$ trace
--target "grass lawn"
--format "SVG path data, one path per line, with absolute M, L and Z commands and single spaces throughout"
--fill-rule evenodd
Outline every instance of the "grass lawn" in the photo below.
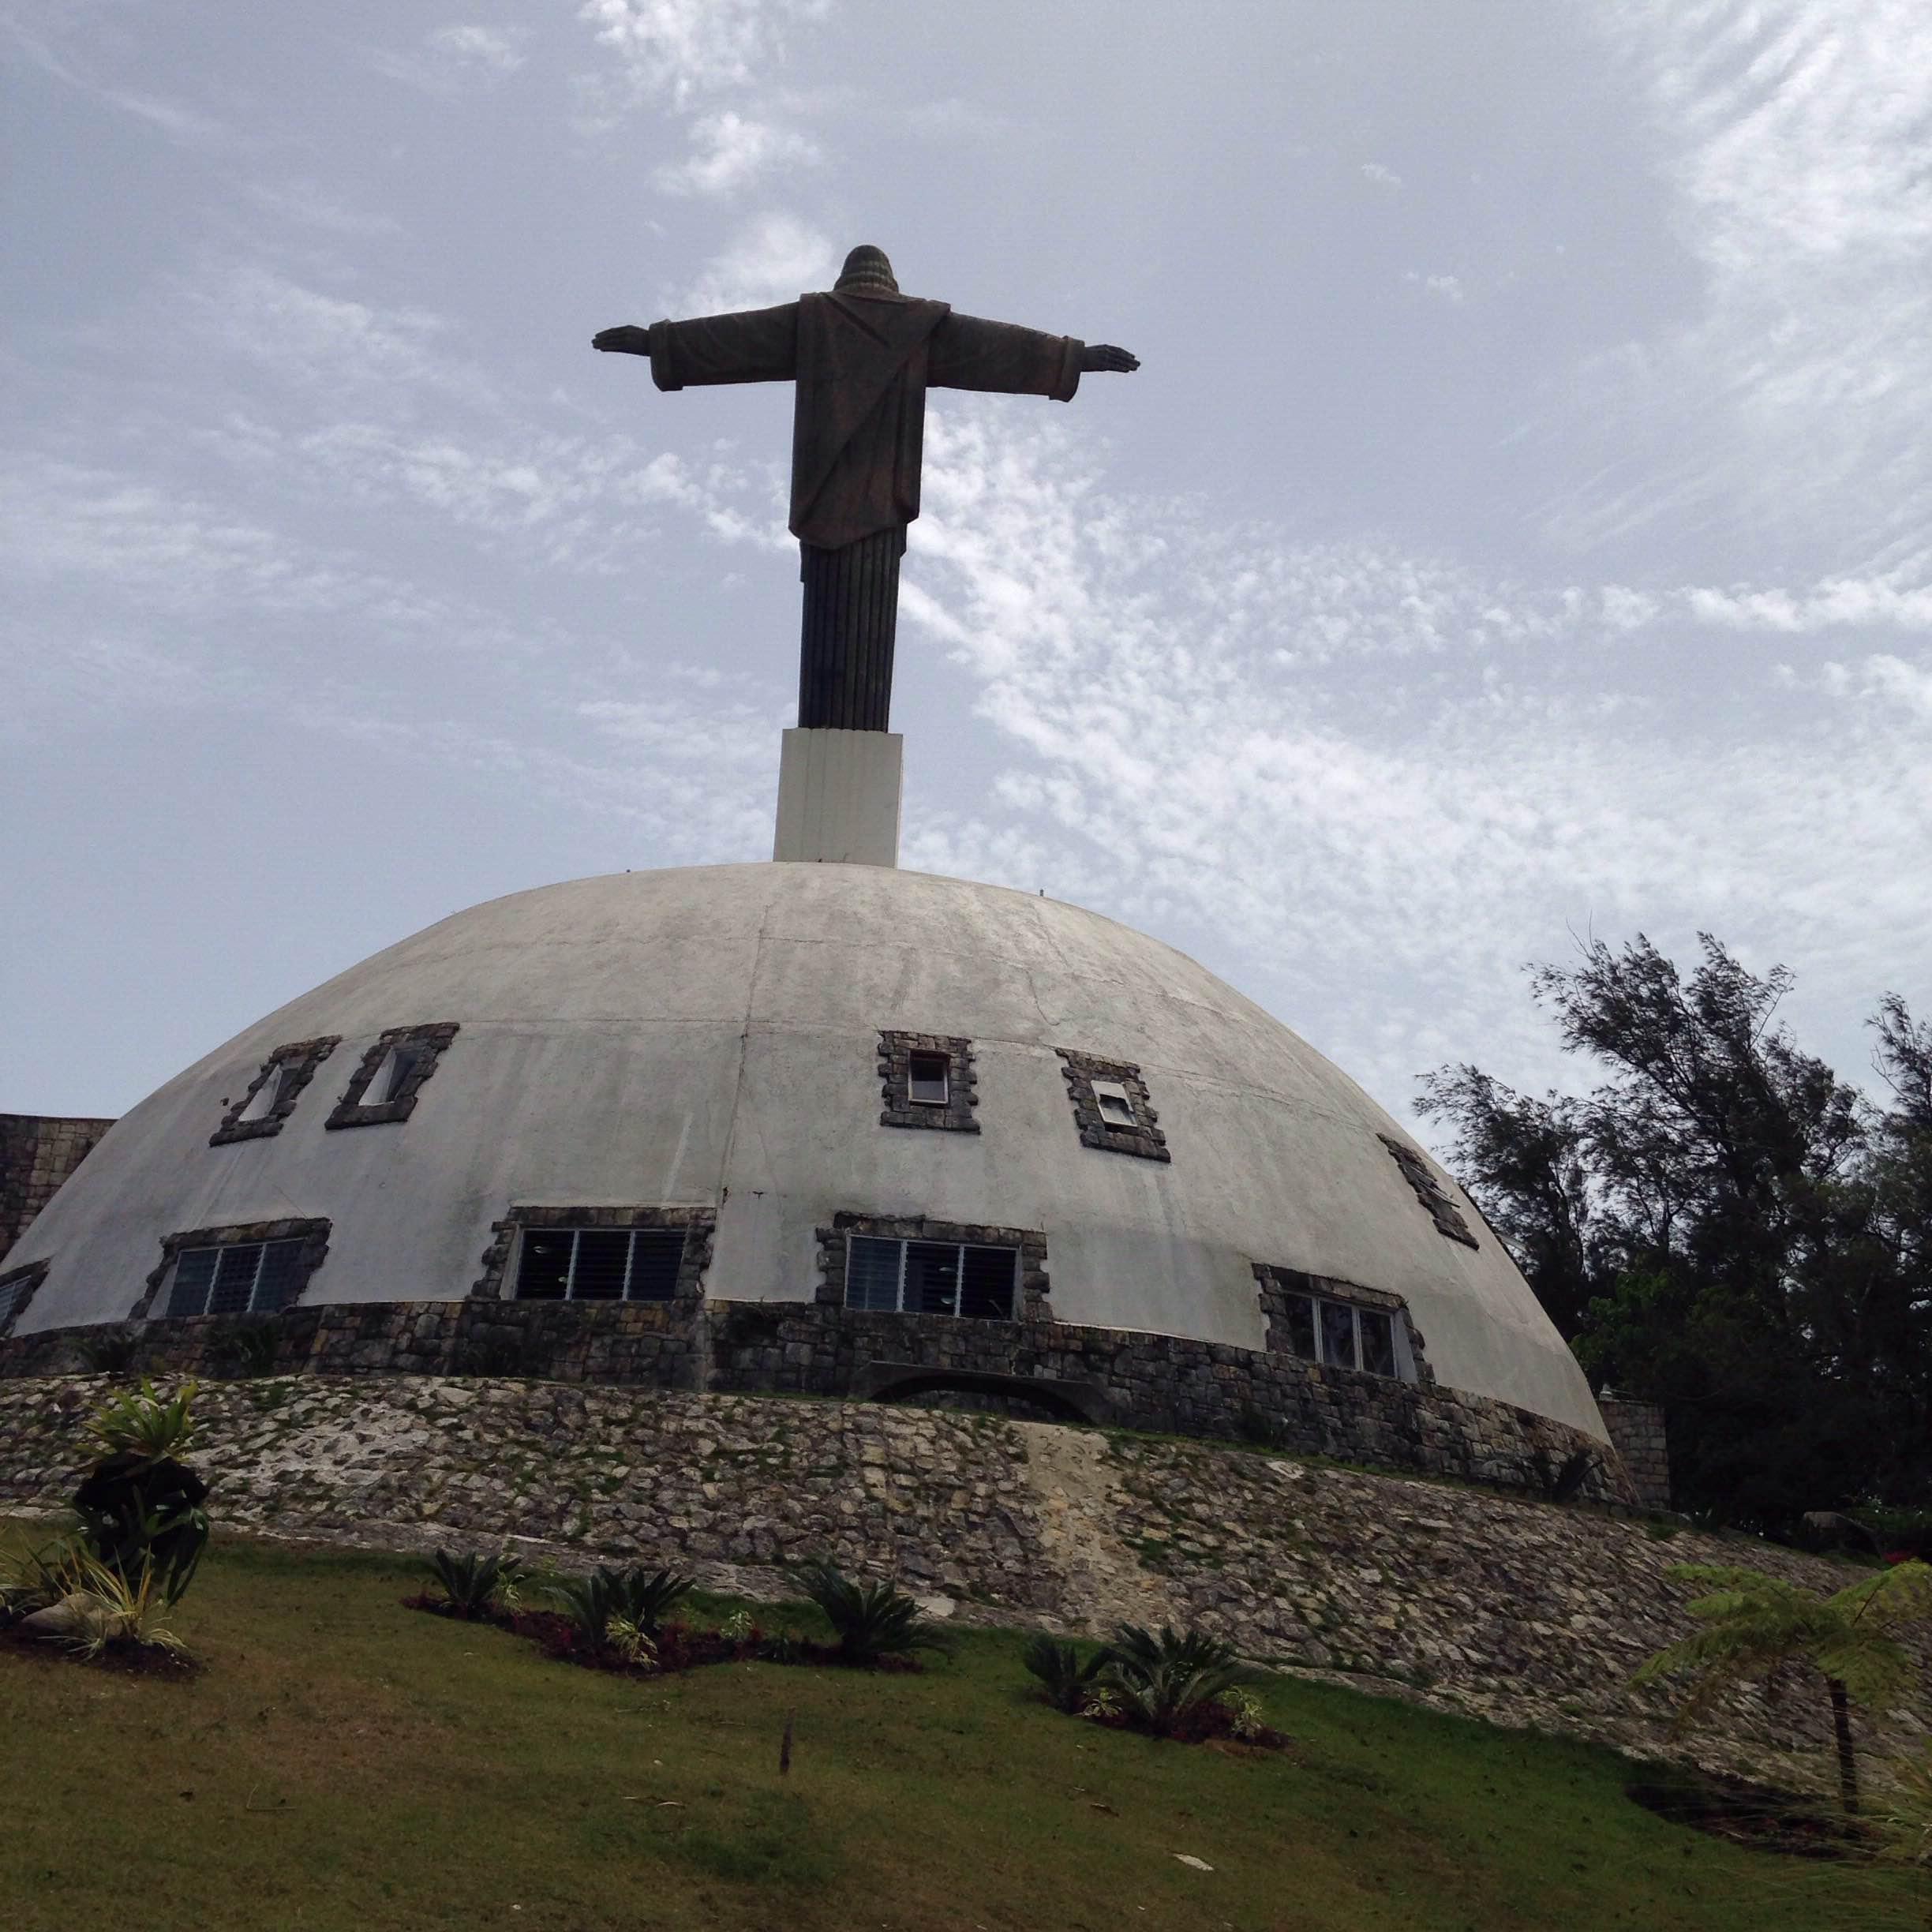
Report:
M 1296 1739 L 1286 1752 L 1243 1755 L 1155 1742 L 1064 1718 L 1027 1698 L 1017 1635 L 975 1632 L 919 1676 L 734 1664 L 638 1683 L 556 1664 L 508 1634 L 406 1612 L 398 1601 L 422 1575 L 412 1561 L 218 1540 L 176 1622 L 205 1668 L 192 1680 L 131 1676 L 0 1650 L 0 1926 L 12 1932 L 96 1924 L 215 1932 L 224 1928 L 786 1928 L 788 1932 L 964 1932 L 1425 1928 L 1453 1932 L 1687 1927 L 1799 1932 L 1923 1925 L 1925 1899 L 1860 1869 L 1746 1852 L 1657 1819 L 1624 1797 L 1625 1761 L 1590 1747 L 1497 1731 L 1321 1685 L 1271 1679 L 1261 1691 L 1271 1720 Z M 777 1773 L 786 1712 L 796 1724 L 791 1774 Z

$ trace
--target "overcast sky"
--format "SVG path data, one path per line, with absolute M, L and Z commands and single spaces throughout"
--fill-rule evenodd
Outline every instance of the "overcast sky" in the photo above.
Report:
M 893 724 L 907 736 L 906 863 L 1072 899 L 1173 941 L 1250 994 L 1406 1114 L 1417 1072 L 1459 1058 L 1532 1087 L 1566 1077 L 1522 968 L 1642 930 L 1685 958 L 1700 927 L 1800 976 L 1788 1013 L 1803 1040 L 1863 1076 L 1866 1014 L 1888 988 L 1932 1012 L 1932 10 L 1921 0 L 527 0 L 470 11 L 384 0 L 0 0 L 6 246 L 0 377 L 1 1110 L 112 1114 L 272 1006 L 447 912 L 505 892 L 599 871 L 769 856 L 779 734 L 795 704 L 798 584 L 784 519 L 789 388 L 657 392 L 642 361 L 592 354 L 593 330 L 824 287 L 852 243 L 884 245 L 908 293 L 1136 351 L 1137 376 L 1087 377 L 1073 404 L 936 392 L 905 581 Z

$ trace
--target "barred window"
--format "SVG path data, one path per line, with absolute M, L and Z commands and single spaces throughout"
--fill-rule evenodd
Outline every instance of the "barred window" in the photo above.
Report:
M 522 1231 L 515 1292 L 516 1298 L 589 1301 L 667 1301 L 674 1299 L 684 1254 L 685 1230 L 650 1228 L 551 1228 L 527 1226 Z
M 308 1256 L 309 1243 L 301 1238 L 183 1249 L 177 1253 L 167 1313 L 170 1316 L 277 1312 L 297 1298 L 312 1264 Z
M 849 1235 L 845 1282 L 847 1307 L 868 1310 L 956 1316 L 972 1319 L 1011 1320 L 1013 1316 L 1020 1252 L 1017 1248 L 895 1238 Z

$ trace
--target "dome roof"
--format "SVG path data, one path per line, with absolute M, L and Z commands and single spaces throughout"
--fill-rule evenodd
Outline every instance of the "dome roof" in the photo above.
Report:
M 448 1300 L 468 1293 L 496 1223 L 514 1204 L 711 1205 L 717 1217 L 705 1292 L 721 1301 L 810 1301 L 816 1292 L 817 1230 L 840 1211 L 1043 1230 L 1057 1320 L 1261 1349 L 1265 1335 L 1254 1264 L 1331 1277 L 1405 1297 L 1439 1383 L 1507 1401 L 1603 1436 L 1602 1424 L 1579 1369 L 1510 1259 L 1447 1177 L 1427 1163 L 1479 1244 L 1446 1238 L 1383 1139 L 1415 1144 L 1354 1083 L 1288 1029 L 1178 951 L 1100 916 L 1045 897 L 881 867 L 765 863 L 622 874 L 519 893 L 459 913 L 371 957 L 251 1027 L 161 1088 L 116 1125 L 7 1259 L 52 1263 L 17 1331 L 127 1318 L 173 1233 L 306 1216 L 330 1222 L 327 1259 L 302 1295 L 306 1303 Z M 969 1039 L 976 1079 L 975 1133 L 898 1133 L 881 1125 L 882 1029 Z M 458 1029 L 406 1121 L 328 1132 L 329 1109 L 385 1031 L 442 1022 Z M 1137 1065 L 1170 1158 L 1137 1159 L 1084 1144 L 1070 1100 L 1064 1053 Z M 331 1035 L 341 1039 L 275 1133 L 212 1146 L 209 1139 L 276 1047 Z

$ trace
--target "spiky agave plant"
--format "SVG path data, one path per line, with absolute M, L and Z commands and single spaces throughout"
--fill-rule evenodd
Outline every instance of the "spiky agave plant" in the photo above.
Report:
M 612 1597 L 618 1614 L 648 1638 L 657 1638 L 672 1611 L 695 1588 L 695 1578 L 691 1575 L 677 1575 L 664 1568 L 649 1573 L 641 1564 L 611 1573 Z
M 1041 1683 L 1041 1695 L 1057 1709 L 1068 1715 L 1080 1715 L 1091 1700 L 1098 1681 L 1109 1664 L 1109 1653 L 1104 1648 L 1084 1656 L 1077 1646 L 1040 1633 L 1030 1640 L 1022 1654 L 1023 1665 Z
M 116 1642 L 181 1654 L 185 1648 L 164 1619 L 172 1601 L 166 1595 L 158 1566 L 145 1559 L 130 1574 L 75 1544 L 65 1552 L 54 1574 L 62 1589 L 58 1601 L 25 1620 L 24 1627 L 55 1642 L 92 1659 Z
M 1158 1631 L 1130 1624 L 1118 1626 L 1108 1649 L 1106 1675 L 1119 1694 L 1124 1709 L 1156 1736 L 1170 1736 L 1191 1709 L 1215 1700 L 1254 1677 L 1254 1672 L 1241 1663 L 1232 1646 L 1204 1631 L 1163 1626 Z
M 837 1654 L 844 1662 L 870 1668 L 887 1656 L 908 1655 L 920 1649 L 942 1651 L 950 1648 L 950 1636 L 931 1622 L 913 1599 L 890 1584 L 856 1582 L 822 1559 L 806 1565 L 801 1577 L 805 1594 L 823 1612 L 837 1637 Z
M 507 1554 L 487 1555 L 439 1550 L 429 1558 L 431 1571 L 456 1614 L 473 1620 L 488 1618 L 493 1606 L 501 1601 L 508 1608 L 522 1568 L 518 1558 Z
M 183 1383 L 171 1398 L 162 1398 L 150 1380 L 144 1379 L 139 1387 L 108 1401 L 92 1419 L 88 1429 L 105 1457 L 130 1455 L 149 1463 L 185 1455 L 191 1446 L 196 1427 L 192 1412 L 198 1384 L 192 1381 Z

